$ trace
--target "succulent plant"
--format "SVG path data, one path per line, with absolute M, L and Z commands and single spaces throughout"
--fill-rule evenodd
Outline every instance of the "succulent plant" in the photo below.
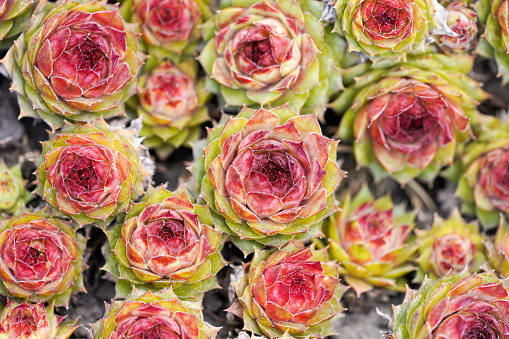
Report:
M 0 0 L 0 40 L 1 42 L 0 47 L 10 47 L 14 38 L 21 33 L 21 32 L 26 26 L 29 20 L 33 10 L 35 0 Z
M 336 0 L 335 5 L 337 16 L 335 31 L 344 36 L 348 42 L 350 51 L 356 51 L 366 53 L 375 58 L 394 58 L 403 59 L 409 51 L 423 50 L 425 41 L 429 34 L 430 26 L 434 25 L 434 8 L 431 0 L 356 0 L 352 1 L 346 0 Z
M 429 181 L 437 175 L 442 166 L 452 164 L 457 146 L 471 137 L 470 124 L 479 124 L 476 107 L 479 101 L 488 97 L 480 88 L 479 84 L 465 75 L 471 69 L 473 59 L 466 55 L 448 56 L 430 53 L 409 58 L 406 64 L 400 64 L 389 60 L 377 63 L 340 97 L 332 105 L 339 112 L 347 111 L 341 122 L 338 134 L 342 139 L 354 140 L 354 152 L 357 163 L 362 166 L 369 166 L 377 178 L 388 174 L 401 183 L 405 183 L 416 177 Z
M 210 98 L 210 94 L 205 89 L 205 82 L 203 78 L 197 79 L 197 65 L 194 61 L 190 61 L 175 65 L 168 61 L 159 64 L 154 57 L 147 61 L 144 67 L 145 74 L 139 79 L 140 92 L 138 96 L 138 114 L 143 118 L 143 127 L 139 135 L 145 137 L 143 144 L 149 148 L 154 148 L 158 157 L 164 160 L 177 148 L 184 146 L 190 147 L 190 143 L 197 140 L 200 136 L 201 129 L 200 125 L 209 119 L 208 110 L 205 104 Z
M 20 116 L 40 117 L 54 128 L 63 125 L 64 120 L 75 121 L 89 121 L 101 117 L 109 117 L 124 114 L 122 103 L 136 91 L 136 74 L 141 64 L 137 51 L 137 38 L 124 22 L 116 6 L 104 4 L 95 0 L 65 0 L 54 3 L 41 0 L 28 26 L 2 61 L 13 78 L 13 89 L 17 92 L 20 109 Z
M 129 21 L 140 25 L 142 39 L 141 44 L 148 53 L 160 59 L 168 57 L 176 61 L 192 57 L 196 52 L 201 36 L 200 27 L 204 21 L 212 15 L 211 11 L 211 7 L 208 0 L 128 0 L 123 3 L 121 10 L 124 17 Z
M 72 292 L 85 291 L 82 278 L 82 273 L 85 267 L 82 257 L 85 239 L 80 235 L 75 233 L 70 223 L 60 219 L 47 217 L 49 213 L 44 211 L 36 213 L 26 212 L 19 217 L 4 221 L 0 225 L 0 293 L 11 298 L 17 298 L 33 302 L 50 301 L 59 306 L 67 306 Z
M 509 82 L 509 0 L 480 0 L 476 5 L 476 9 L 481 23 L 485 24 L 485 29 L 477 49 L 477 53 L 484 56 L 495 59 L 498 66 L 499 76 L 502 76 L 503 85 Z
M 416 270 L 415 266 L 410 263 L 417 249 L 412 233 L 414 226 L 415 213 L 405 213 L 404 205 L 394 206 L 389 195 L 375 200 L 365 184 L 355 197 L 347 196 L 342 203 L 340 211 L 332 215 L 324 227 L 329 248 L 329 256 L 340 263 L 339 272 L 344 278 L 347 284 L 355 290 L 358 296 L 370 290 L 375 286 L 401 291 L 405 290 L 406 281 L 403 276 Z
M 237 115 L 209 131 L 207 146 L 197 143 L 197 152 L 194 171 L 197 182 L 201 189 L 201 195 L 210 206 L 215 225 L 219 230 L 232 235 L 234 243 L 246 253 L 252 252 L 255 246 L 267 245 L 280 247 L 293 238 L 304 240 L 321 233 L 321 221 L 335 209 L 333 193 L 345 173 L 335 163 L 337 142 L 322 135 L 316 116 L 312 115 L 299 116 L 286 105 L 271 110 L 261 109 L 255 111 L 246 107 Z
M 9 213 L 14 213 L 21 207 L 22 209 L 27 201 L 31 200 L 32 196 L 25 188 L 25 182 L 23 179 L 20 165 L 18 165 L 8 168 L 0 157 L 0 212 Z
M 486 249 L 486 253 L 492 268 L 496 269 L 494 272 L 503 278 L 509 278 L 509 232 L 506 219 L 502 216 L 500 218 L 500 223 L 498 228 L 496 234 L 494 241 L 486 240 L 482 243 L 484 243 Z
M 470 52 L 476 48 L 478 41 L 477 32 L 478 34 L 477 19 L 477 15 L 475 11 L 469 8 L 466 3 L 459 1 L 454 1 L 447 5 L 447 19 L 446 23 L 457 36 L 445 35 L 446 34 L 435 35 L 437 43 L 441 50 L 449 54 L 465 52 Z
M 204 37 L 208 42 L 198 58 L 204 68 L 216 82 L 216 91 L 220 92 L 227 105 L 240 106 L 246 105 L 255 108 L 268 105 L 275 107 L 288 103 L 292 109 L 306 113 L 321 113 L 325 111 L 328 100 L 328 93 L 335 90 L 341 83 L 329 81 L 331 74 L 336 75 L 333 55 L 330 47 L 324 43 L 324 26 L 319 20 L 323 3 L 313 0 L 250 0 L 246 1 L 232 0 L 231 7 L 221 9 L 204 32 Z
M 466 269 L 468 271 L 472 273 L 479 271 L 481 267 L 486 261 L 486 257 L 484 253 L 483 238 L 479 232 L 477 222 L 465 223 L 465 222 L 457 209 L 448 219 L 444 220 L 436 215 L 431 229 L 427 230 L 416 229 L 417 239 L 419 246 L 419 256 L 417 260 L 420 269 L 414 280 L 418 282 L 422 282 L 425 275 L 434 280 L 445 275 L 450 271 L 454 273 L 459 273 Z
M 140 162 L 140 146 L 136 146 L 133 139 L 133 132 L 123 129 L 113 130 L 104 120 L 100 119 L 93 124 L 75 125 L 69 124 L 63 127 L 59 134 L 53 135 L 49 141 L 43 143 L 43 150 L 44 158 L 36 174 L 38 179 L 37 193 L 50 204 L 55 207 L 63 214 L 70 217 L 77 222 L 79 226 L 91 223 L 101 226 L 107 226 L 118 214 L 125 213 L 132 199 L 143 193 L 142 181 L 146 174 L 144 169 Z
M 270 338 L 319 338 L 334 334 L 334 330 L 330 320 L 344 309 L 339 301 L 347 288 L 339 283 L 338 276 L 338 266 L 332 262 L 328 262 L 326 249 L 314 250 L 309 247 L 301 249 L 292 243 L 279 250 L 272 251 L 262 250 L 256 250 L 252 261 L 246 269 L 246 274 L 234 285 L 244 312 L 238 316 L 243 317 L 245 329 L 256 334 L 262 334 Z
M 477 339 L 481 338 L 504 339 L 509 336 L 509 288 L 506 281 L 498 279 L 493 272 L 480 274 L 471 274 L 466 271 L 459 274 L 450 273 L 436 282 L 430 279 L 425 279 L 418 291 L 409 289 L 402 304 L 394 308 L 393 339 L 424 338 L 448 338 Z
M 3 339 L 17 338 L 22 339 L 68 339 L 79 326 L 75 325 L 76 321 L 62 323 L 65 317 L 60 316 L 53 314 L 53 304 L 45 309 L 44 303 L 34 304 L 29 304 L 25 302 L 19 304 L 7 299 L 7 304 L 3 309 L 0 318 L 0 338 Z
M 121 279 L 117 283 L 117 295 L 124 297 L 131 291 L 133 285 L 140 289 L 153 291 L 172 286 L 174 291 L 179 297 L 192 298 L 201 297 L 204 291 L 217 287 L 216 274 L 224 265 L 220 252 L 222 245 L 220 233 L 212 228 L 212 219 L 208 206 L 195 205 L 184 192 L 174 194 L 161 187 L 149 190 L 140 203 L 132 205 L 123 224 L 120 223 L 107 233 L 113 253 L 105 269 Z
M 107 305 L 104 318 L 93 324 L 93 339 L 157 338 L 164 339 L 185 338 L 208 339 L 214 338 L 218 329 L 204 322 L 200 303 L 180 301 L 170 288 L 153 293 L 152 291 L 145 292 L 134 289 L 130 295 L 123 301 L 112 301 L 112 305 Z
M 508 124 L 497 119 L 490 122 L 485 130 L 478 134 L 477 139 L 466 147 L 463 155 L 460 160 L 461 170 L 451 178 L 458 181 L 458 187 L 456 193 L 462 200 L 462 211 L 466 213 L 477 217 L 485 229 L 495 228 L 499 223 L 499 214 L 509 215 L 509 174 L 508 170 L 509 162 L 509 133 L 507 129 Z

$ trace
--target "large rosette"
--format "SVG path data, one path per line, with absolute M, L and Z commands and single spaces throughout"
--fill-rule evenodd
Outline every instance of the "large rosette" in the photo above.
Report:
M 212 219 L 208 206 L 194 205 L 184 192 L 174 194 L 161 187 L 156 190 L 150 189 L 140 203 L 132 205 L 127 215 L 125 223 L 116 226 L 108 232 L 109 241 L 114 255 L 110 257 L 106 269 L 121 279 L 117 282 L 117 295 L 126 296 L 132 289 L 131 285 L 153 291 L 166 287 L 173 286 L 173 291 L 180 297 L 193 298 L 200 297 L 202 293 L 217 286 L 215 275 L 224 265 L 220 252 L 220 233 L 212 228 Z
M 93 325 L 93 339 L 116 339 L 147 338 L 170 339 L 213 339 L 218 329 L 204 322 L 200 303 L 180 301 L 171 289 L 165 289 L 155 293 L 151 291 L 145 292 L 134 289 L 130 295 L 123 301 L 112 301 L 112 305 L 107 305 L 105 317 Z
M 428 181 L 438 174 L 441 167 L 452 163 L 457 146 L 471 137 L 470 119 L 475 125 L 478 121 L 477 103 L 488 96 L 480 89 L 479 84 L 465 75 L 471 68 L 473 59 L 465 55 L 456 55 L 452 57 L 436 54 L 426 54 L 410 58 L 406 64 L 386 62 L 375 65 L 337 100 L 333 105 L 340 112 L 347 111 L 341 122 L 339 136 L 344 139 L 353 140 L 355 157 L 360 166 L 370 166 L 376 176 L 383 176 L 389 174 L 402 184 L 418 176 Z
M 373 57 L 382 58 L 404 58 L 408 52 L 419 49 L 423 49 L 426 37 L 428 37 L 435 10 L 430 0 L 336 0 L 335 7 L 338 14 L 335 30 L 345 37 L 351 50 L 366 53 Z
M 141 76 L 139 82 L 140 92 L 138 96 L 138 114 L 143 118 L 143 127 L 139 135 L 145 137 L 143 144 L 149 148 L 154 149 L 159 158 L 165 159 L 177 148 L 184 146 L 190 147 L 190 144 L 198 139 L 202 130 L 201 125 L 209 119 L 208 110 L 205 105 L 211 96 L 205 89 L 205 82 L 203 78 L 198 79 L 198 69 L 197 63 L 193 61 L 185 62 L 175 65 L 168 61 L 160 63 L 153 58 L 149 58 L 144 67 L 145 74 Z
M 39 214 L 25 213 L 19 218 L 6 221 L 0 228 L 0 275 L 2 279 L 0 283 L 0 290 L 3 295 L 36 302 L 52 300 L 58 305 L 67 306 L 72 292 L 85 291 L 82 279 L 82 273 L 85 265 L 82 259 L 85 239 L 80 235 L 75 233 L 69 222 L 54 218 L 46 218 L 44 213 L 39 212 Z
M 141 64 L 137 51 L 137 38 L 124 22 L 116 7 L 95 1 L 69 0 L 52 3 L 42 0 L 28 27 L 10 50 L 3 62 L 12 76 L 21 111 L 21 116 L 40 117 L 53 127 L 62 126 L 64 119 L 72 121 L 89 121 L 101 116 L 108 117 L 124 114 L 121 104 L 136 91 L 136 74 Z
M 338 142 L 323 136 L 315 115 L 298 116 L 287 106 L 281 106 L 272 110 L 260 109 L 256 111 L 246 108 L 236 117 L 210 131 L 203 156 L 196 164 L 195 169 L 202 196 L 211 206 L 216 226 L 221 230 L 234 236 L 233 240 L 246 252 L 252 252 L 256 243 L 240 240 L 255 240 L 260 243 L 280 247 L 294 237 L 307 238 L 320 233 L 321 220 L 334 210 L 333 192 L 345 173 L 335 164 L 336 154 L 336 146 Z M 197 149 L 201 151 L 203 145 L 197 144 Z
M 446 274 L 450 271 L 454 273 L 459 273 L 466 269 L 471 273 L 478 272 L 486 261 L 486 257 L 484 253 L 484 247 L 482 243 L 483 238 L 479 232 L 479 228 L 477 223 L 465 223 L 457 209 L 448 219 L 444 220 L 436 215 L 432 228 L 428 230 L 415 229 L 419 246 L 419 256 L 417 260 L 420 269 L 414 280 L 420 282 L 424 280 L 425 275 L 432 279 L 437 279 Z
M 89 123 L 84 125 L 67 125 L 59 133 L 43 144 L 44 159 L 37 173 L 38 182 L 37 191 L 45 200 L 64 214 L 72 218 L 81 226 L 90 223 L 103 226 L 107 226 L 118 214 L 126 212 L 132 199 L 143 193 L 142 180 L 146 174 L 140 162 L 140 146 L 135 146 L 133 139 L 133 132 L 121 129 L 113 131 L 107 123 L 101 119 L 93 125 Z
M 324 43 L 324 27 L 319 21 L 323 4 L 313 0 L 306 1 L 288 0 L 240 1 L 234 0 L 231 7 L 221 10 L 214 18 L 217 31 L 215 35 L 204 30 L 205 38 L 208 42 L 201 54 L 199 59 L 204 68 L 219 84 L 219 89 L 227 104 L 236 106 L 249 105 L 257 106 L 270 104 L 274 107 L 288 103 L 292 109 L 299 111 L 303 108 L 306 113 L 315 113 L 325 111 L 328 98 L 329 86 L 329 77 L 333 69 L 333 57 L 330 47 Z
M 336 259 L 340 265 L 339 271 L 346 281 L 359 295 L 370 290 L 375 286 L 401 291 L 405 290 L 406 281 L 403 276 L 417 269 L 410 262 L 417 248 L 412 236 L 412 231 L 414 227 L 414 213 L 405 213 L 404 206 L 394 206 L 389 196 L 375 200 L 365 184 L 353 199 L 350 195 L 345 198 L 338 213 L 332 215 L 325 228 L 330 257 Z
M 285 333 L 298 338 L 315 338 L 335 334 L 330 319 L 338 315 L 343 309 L 339 301 L 347 288 L 339 283 L 338 276 L 338 265 L 328 262 L 326 249 L 316 251 L 308 247 L 301 250 L 292 243 L 280 250 L 274 251 L 256 250 L 252 261 L 247 269 L 246 273 L 235 285 L 236 291 L 243 309 L 238 315 L 244 319 L 245 329 L 258 334 L 263 334 L 270 338 L 281 338 Z M 231 307 L 232 313 L 239 308 Z
M 75 325 L 76 321 L 68 323 L 62 323 L 64 317 L 53 314 L 53 304 L 46 309 L 42 303 L 32 305 L 25 302 L 18 304 L 7 299 L 7 304 L 3 309 L 0 318 L 0 339 L 7 339 L 15 338 L 24 339 L 68 339 L 79 326 Z
M 419 290 L 408 290 L 403 304 L 394 308 L 394 339 L 400 339 L 421 338 L 426 339 L 443 338 L 480 339 L 478 338 L 505 339 L 509 337 L 509 288 L 506 281 L 499 280 L 493 273 L 471 275 L 466 271 L 460 274 L 448 274 L 436 282 L 430 279 L 425 279 Z

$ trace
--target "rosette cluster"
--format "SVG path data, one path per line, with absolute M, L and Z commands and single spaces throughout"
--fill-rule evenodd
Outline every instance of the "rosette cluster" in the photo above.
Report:
M 25 31 L 21 35 L 9 52 L 3 62 L 13 79 L 13 89 L 17 92 L 21 116 L 40 117 L 53 127 L 63 126 L 64 120 L 85 122 L 101 117 L 105 118 L 124 114 L 122 103 L 135 93 L 136 87 L 136 74 L 141 64 L 141 60 L 137 54 L 137 40 L 135 35 L 125 23 L 116 7 L 96 1 L 68 0 L 55 3 L 42 1 Z
M 204 322 L 200 304 L 182 301 L 170 290 L 165 289 L 154 293 L 150 291 L 145 292 L 134 289 L 132 293 L 123 301 L 112 301 L 112 304 L 107 306 L 105 317 L 93 325 L 93 339 L 157 338 L 164 339 L 185 338 L 210 339 L 215 337 L 217 329 Z
M 246 329 L 255 333 L 273 338 L 284 337 L 284 334 L 299 338 L 315 338 L 335 334 L 330 319 L 339 314 L 343 309 L 339 300 L 347 288 L 338 282 L 338 265 L 328 262 L 326 249 L 316 251 L 309 248 L 300 249 L 293 244 L 290 244 L 278 251 L 256 250 L 252 261 L 247 269 L 247 273 L 237 282 L 235 286 L 239 300 L 243 307 L 243 316 Z
M 172 286 L 175 293 L 181 297 L 192 298 L 199 297 L 206 291 L 216 287 L 216 274 L 224 265 L 220 252 L 221 241 L 219 232 L 212 228 L 212 218 L 207 206 L 195 205 L 184 192 L 174 194 L 161 187 L 157 189 L 149 191 L 139 204 L 134 204 L 128 212 L 124 223 L 113 228 L 108 234 L 113 253 L 106 268 L 120 279 L 117 284 L 117 294 L 125 297 L 132 289 L 131 285 L 141 288 L 156 290 Z
M 339 270 L 340 275 L 344 276 L 346 283 L 354 289 L 358 295 L 371 290 L 374 286 L 397 290 L 404 291 L 406 282 L 403 276 L 416 270 L 415 266 L 410 263 L 417 248 L 411 233 L 414 227 L 414 213 L 405 213 L 404 206 L 394 206 L 389 196 L 375 200 L 365 184 L 353 199 L 349 194 L 344 200 L 340 211 L 331 216 L 325 227 L 326 234 L 330 257 L 336 259 L 340 265 Z
M 419 246 L 419 256 L 417 260 L 420 268 L 415 280 L 421 282 L 426 274 L 430 279 L 436 279 L 447 274 L 450 271 L 454 273 L 459 273 L 466 270 L 472 273 L 479 271 L 482 265 L 487 261 L 484 253 L 483 238 L 479 232 L 477 223 L 466 223 L 457 210 L 445 221 L 436 215 L 432 228 L 428 230 L 415 229 Z
M 155 59 L 149 59 L 144 67 L 145 74 L 140 77 L 139 83 L 140 91 L 138 95 L 139 103 L 137 109 L 138 113 L 143 119 L 143 127 L 139 134 L 144 138 L 143 144 L 149 148 L 154 149 L 160 158 L 165 159 L 177 148 L 184 146 L 188 146 L 199 138 L 201 130 L 200 125 L 209 119 L 208 110 L 205 105 L 210 96 L 206 91 L 203 79 L 198 80 L 197 75 L 198 71 L 196 63 L 192 61 L 173 65 L 169 60 L 159 64 Z
M 246 108 L 236 117 L 229 119 L 209 132 L 203 158 L 194 168 L 197 182 L 201 185 L 201 195 L 210 205 L 216 225 L 220 230 L 232 235 L 234 240 L 244 251 L 252 252 L 256 244 L 245 240 L 253 240 L 260 243 L 280 247 L 293 238 L 307 238 L 320 231 L 322 219 L 334 210 L 333 192 L 345 173 L 336 164 L 336 146 L 338 142 L 323 136 L 315 115 L 298 116 L 287 106 L 281 106 L 272 110 L 260 109 L 256 111 Z M 201 144 L 196 147 L 201 151 Z
M 410 58 L 405 64 L 382 63 L 379 69 L 376 65 L 359 79 L 356 84 L 333 104 L 338 111 L 348 110 L 340 123 L 339 137 L 354 141 L 354 152 L 358 165 L 369 166 L 376 176 L 384 176 L 388 174 L 403 184 L 416 177 L 429 180 L 435 177 L 443 166 L 452 164 L 457 147 L 471 137 L 471 123 L 476 123 L 478 119 L 477 104 L 487 97 L 476 82 L 464 74 L 470 69 L 472 60 L 469 56 L 457 55 L 453 57 L 439 56 L 435 54 L 427 54 Z
M 256 107 L 268 105 L 275 107 L 288 103 L 296 111 L 304 110 L 313 113 L 325 111 L 327 102 L 327 93 L 337 85 L 329 85 L 329 76 L 333 69 L 333 58 L 331 48 L 324 41 L 324 26 L 318 21 L 322 11 L 317 12 L 318 17 L 312 14 L 319 4 L 309 5 L 309 9 L 303 7 L 303 2 L 295 0 L 271 0 L 257 1 L 232 1 L 233 6 L 223 9 L 213 18 L 216 29 L 215 36 L 205 31 L 205 38 L 208 42 L 199 58 L 203 67 L 219 85 L 219 89 L 227 105 L 241 106 L 245 105 Z
M 145 176 L 143 167 L 140 162 L 139 147 L 134 144 L 133 131 L 123 130 L 114 130 L 102 119 L 92 124 L 88 123 L 84 125 L 66 125 L 62 130 L 43 145 L 44 160 L 37 172 L 38 183 L 37 192 L 51 205 L 55 207 L 63 214 L 71 218 L 81 226 L 91 223 L 106 226 L 119 214 L 126 212 L 132 199 L 143 193 L 142 181 Z
M 402 304 L 394 308 L 394 339 L 422 338 L 451 338 L 474 339 L 482 338 L 505 339 L 509 334 L 509 288 L 506 281 L 498 279 L 493 273 L 472 274 L 465 272 L 458 274 L 451 273 L 436 281 L 427 278 L 418 290 L 408 290 L 405 299 Z
M 84 290 L 82 278 L 82 273 L 85 267 L 82 258 L 84 247 L 84 240 L 82 236 L 76 234 L 69 223 L 60 219 L 46 217 L 42 214 L 24 213 L 21 217 L 4 221 L 0 228 L 0 290 L 3 295 L 33 302 L 52 301 L 58 305 L 67 306 L 71 293 Z

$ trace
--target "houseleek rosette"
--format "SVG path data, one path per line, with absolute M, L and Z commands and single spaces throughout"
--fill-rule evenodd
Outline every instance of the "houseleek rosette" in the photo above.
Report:
M 117 283 L 117 296 L 125 297 L 131 290 L 133 285 L 140 289 L 156 291 L 162 288 L 173 286 L 173 290 L 179 297 L 194 298 L 202 296 L 204 291 L 217 287 L 216 274 L 224 265 L 220 252 L 222 245 L 219 232 L 212 228 L 212 218 L 207 205 L 194 205 L 184 192 L 174 194 L 161 187 L 148 191 L 140 203 L 132 205 L 123 224 L 119 224 L 107 232 L 112 252 L 105 269 L 120 279 Z
M 340 299 L 347 288 L 338 282 L 338 265 L 328 261 L 326 249 L 314 250 L 309 247 L 300 249 L 292 243 L 277 251 L 256 250 L 252 261 L 246 269 L 246 274 L 234 285 L 243 309 L 244 328 L 254 333 L 272 338 L 321 338 L 335 333 L 330 320 L 344 310 L 340 303 Z
M 330 257 L 337 260 L 340 265 L 339 272 L 345 280 L 359 295 L 370 290 L 375 286 L 401 291 L 405 290 L 406 280 L 403 276 L 416 270 L 411 261 L 417 249 L 412 233 L 414 226 L 415 213 L 405 213 L 404 206 L 394 206 L 389 196 L 378 199 L 374 198 L 365 184 L 355 197 L 347 196 L 342 203 L 340 211 L 332 215 L 325 225 L 325 230 Z
M 143 143 L 146 147 L 154 149 L 159 158 L 164 159 L 171 155 L 175 149 L 184 146 L 190 147 L 190 143 L 200 138 L 201 125 L 209 119 L 208 110 L 205 104 L 211 96 L 205 89 L 205 82 L 203 78 L 197 79 L 197 65 L 193 60 L 175 65 L 168 61 L 160 63 L 154 58 L 150 58 L 144 66 L 144 73 L 139 80 L 140 93 L 138 95 L 137 113 L 143 118 L 143 127 L 139 135 L 145 138 Z
M 437 175 L 441 167 L 452 163 L 457 147 L 471 137 L 471 124 L 479 123 L 476 107 L 479 101 L 487 98 L 487 94 L 480 89 L 479 84 L 465 75 L 471 69 L 473 59 L 466 55 L 447 56 L 439 54 L 426 54 L 409 57 L 405 65 L 389 60 L 374 64 L 370 71 L 357 79 L 356 83 L 346 90 L 331 106 L 339 112 L 346 112 L 342 120 L 338 134 L 340 138 L 354 141 L 354 153 L 357 163 L 361 166 L 370 167 L 376 177 L 391 176 L 401 183 L 406 183 L 416 177 L 429 181 Z
M 195 55 L 201 38 L 200 25 L 212 15 L 212 9 L 208 0 L 128 0 L 123 3 L 121 11 L 123 15 L 128 21 L 139 25 L 141 34 L 141 45 L 149 54 L 161 59 L 168 57 L 175 61 L 189 58 Z
M 145 292 L 134 289 L 126 299 L 121 301 L 112 301 L 111 305 L 107 305 L 104 318 L 93 324 L 93 339 L 101 339 L 155 338 L 164 339 L 185 339 L 189 338 L 204 339 L 213 339 L 218 329 L 204 322 L 201 310 L 203 306 L 199 303 L 180 301 L 170 288 L 155 293 L 151 291 Z
M 488 259 L 491 266 L 500 277 L 505 278 L 509 278 L 509 230 L 507 224 L 507 222 L 504 217 L 500 217 L 500 223 L 495 236 L 494 241 L 486 239 L 484 242 Z
M 509 336 L 509 288 L 506 281 L 498 279 L 493 272 L 480 274 L 471 274 L 466 271 L 459 274 L 450 273 L 437 281 L 425 279 L 418 291 L 409 289 L 402 304 L 394 308 L 393 339 L 425 338 L 430 339 L 437 338 L 477 339 L 481 338 L 504 339 Z
M 204 31 L 204 37 L 208 42 L 198 58 L 204 68 L 217 83 L 215 89 L 220 92 L 227 105 L 240 106 L 246 105 L 256 107 L 268 105 L 274 107 L 288 103 L 292 109 L 306 113 L 321 113 L 325 111 L 329 92 L 334 92 L 339 84 L 335 81 L 329 81 L 334 69 L 334 57 L 330 47 L 324 43 L 324 26 L 319 20 L 323 3 L 313 0 L 266 0 L 260 1 L 252 0 L 244 1 L 232 0 L 231 6 L 220 10 Z
M 431 279 L 435 280 L 445 275 L 450 271 L 454 273 L 459 273 L 466 269 L 468 271 L 472 273 L 479 271 L 481 267 L 486 261 L 486 257 L 484 253 L 483 238 L 479 231 L 477 222 L 469 223 L 465 222 L 457 209 L 448 219 L 443 220 L 436 214 L 432 228 L 428 230 L 415 229 L 419 246 L 419 256 L 416 261 L 419 265 L 419 271 L 414 280 L 420 282 L 424 280 L 425 274 Z
M 56 218 L 47 217 L 49 213 L 43 211 L 36 214 L 26 212 L 19 217 L 4 221 L 0 226 L 0 292 L 9 297 L 33 302 L 52 301 L 59 306 L 67 306 L 72 292 L 85 291 L 82 278 L 83 271 L 86 266 L 83 261 L 82 256 L 85 245 L 85 239 L 80 235 L 75 233 L 69 222 Z
M 450 54 L 456 53 L 469 52 L 476 48 L 478 41 L 477 13 L 473 9 L 469 8 L 467 4 L 459 1 L 449 3 L 446 8 L 447 12 L 447 24 L 456 35 L 454 36 L 442 34 L 443 35 L 435 35 L 435 37 L 437 44 L 443 52 Z
M 132 131 L 119 129 L 114 131 L 104 120 L 100 119 L 93 124 L 75 125 L 68 124 L 61 129 L 60 133 L 53 135 L 49 141 L 43 143 L 43 160 L 36 174 L 38 179 L 37 193 L 51 205 L 55 207 L 63 214 L 73 219 L 81 226 L 91 223 L 101 226 L 106 226 L 119 214 L 126 212 L 131 200 L 143 193 L 142 181 L 146 174 L 140 160 L 140 146 L 135 145 Z
M 113 116 L 124 114 L 122 103 L 135 93 L 136 87 L 136 74 L 141 64 L 141 60 L 137 54 L 137 38 L 121 17 L 117 7 L 93 0 L 66 0 L 55 3 L 41 0 L 28 26 L 2 61 L 13 78 L 13 88 L 18 94 L 18 100 L 22 116 L 40 117 L 54 128 L 63 125 L 64 121 L 89 121 L 102 117 L 107 118 Z
M 25 302 L 19 304 L 7 299 L 7 303 L 0 316 L 0 339 L 9 339 L 13 338 L 26 339 L 68 339 L 79 326 L 75 325 L 77 321 L 67 322 L 63 322 L 65 317 L 53 314 L 53 304 L 45 308 L 44 303 L 34 304 L 29 304 Z
M 433 25 L 434 15 L 435 10 L 431 0 L 336 0 L 335 5 L 337 16 L 335 31 L 344 36 L 348 42 L 350 51 L 363 52 L 375 58 L 404 58 L 409 51 L 423 50 L 425 42 Z
M 21 207 L 23 208 L 28 201 L 31 200 L 32 196 L 25 188 L 25 181 L 23 179 L 20 165 L 16 165 L 10 168 L 8 168 L 1 158 L 0 161 L 0 212 L 7 213 L 14 213 Z
M 477 53 L 486 57 L 493 58 L 497 61 L 499 76 L 502 76 L 502 81 L 504 84 L 509 82 L 509 0 L 481 0 L 476 4 L 476 8 L 480 21 L 485 25 L 485 29 L 478 47 Z
M 0 0 L 0 40 L 1 42 L 0 47 L 9 47 L 12 43 L 13 38 L 20 34 L 22 30 L 26 27 L 35 6 L 35 0 Z
M 322 135 L 316 116 L 312 115 L 299 116 L 287 106 L 281 106 L 272 110 L 260 109 L 256 111 L 245 108 L 235 117 L 231 118 L 209 131 L 206 148 L 201 143 L 196 145 L 196 162 L 193 170 L 198 184 L 201 188 L 201 195 L 210 206 L 215 225 L 219 230 L 232 235 L 233 241 L 246 253 L 252 252 L 255 246 L 262 247 L 262 244 L 280 247 L 293 238 L 306 239 L 321 234 L 321 221 L 335 209 L 333 193 L 345 173 L 335 163 L 337 142 Z
M 509 133 L 506 128 L 508 124 L 497 119 L 489 123 L 489 127 L 480 133 L 475 141 L 467 146 L 463 155 L 459 161 L 461 169 L 456 175 L 454 179 L 458 180 L 458 187 L 456 193 L 462 200 L 462 211 L 468 214 L 477 216 L 484 228 L 488 229 L 495 228 L 499 222 L 499 213 L 509 216 L 509 174 L 508 170 L 509 162 Z

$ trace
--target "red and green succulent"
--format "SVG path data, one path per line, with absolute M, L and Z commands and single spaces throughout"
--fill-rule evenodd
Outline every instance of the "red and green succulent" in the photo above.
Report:
M 120 223 L 108 232 L 109 241 L 113 254 L 104 268 L 120 279 L 117 283 L 117 295 L 125 297 L 131 290 L 133 285 L 141 289 L 154 291 L 172 286 L 175 293 L 182 298 L 200 298 L 205 291 L 217 287 L 216 274 L 225 265 L 220 253 L 222 246 L 220 232 L 212 228 L 212 218 L 207 205 L 194 205 L 185 192 L 173 193 L 160 187 L 148 191 L 140 203 L 133 204 L 128 212 L 124 224 Z
M 6 166 L 6 165 L 0 157 L 0 213 L 14 213 L 21 208 L 22 209 L 28 201 L 32 199 L 32 195 L 25 189 L 25 181 L 23 179 L 20 165 L 16 165 L 10 168 Z

